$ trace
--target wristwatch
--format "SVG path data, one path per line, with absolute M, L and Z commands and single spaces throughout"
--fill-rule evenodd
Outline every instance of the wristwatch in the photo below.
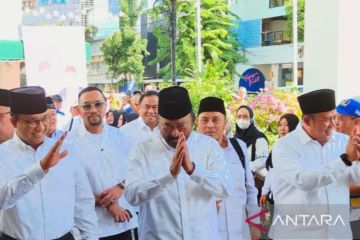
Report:
M 348 166 L 351 166 L 352 164 L 352 163 L 349 159 L 348 161 L 348 157 L 346 153 L 345 153 L 341 155 L 340 156 L 340 157 L 344 163 Z

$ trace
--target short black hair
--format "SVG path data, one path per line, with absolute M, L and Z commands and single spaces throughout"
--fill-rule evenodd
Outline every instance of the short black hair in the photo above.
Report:
M 99 88 L 93 86 L 89 86 L 85 88 L 80 91 L 78 95 L 78 100 L 79 102 L 80 98 L 84 93 L 92 91 L 96 91 L 100 92 L 102 96 L 104 99 L 105 102 L 106 100 L 106 98 L 104 94 Z
M 159 97 L 159 93 L 158 92 L 153 90 L 149 90 L 149 91 L 144 92 L 141 96 L 139 100 L 139 104 L 141 104 L 141 103 L 145 97 L 155 96 Z

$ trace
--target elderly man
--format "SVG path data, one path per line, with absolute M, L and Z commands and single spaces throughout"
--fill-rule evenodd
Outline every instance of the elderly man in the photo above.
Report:
M 74 227 L 79 229 L 83 239 L 97 239 L 97 233 L 96 216 L 94 208 L 94 199 L 85 173 L 81 165 L 73 155 L 71 151 L 59 150 L 65 138 L 65 134 L 55 143 L 52 139 L 46 138 L 45 134 L 49 121 L 44 90 L 39 87 L 24 87 L 10 90 L 11 123 L 16 127 L 16 132 L 12 139 L 0 145 L 0 224 L 1 240 L 26 239 L 46 240 L 53 239 L 69 240 L 73 238 L 71 231 Z
M 99 235 L 101 240 L 133 240 L 132 236 L 137 226 L 137 215 L 131 206 L 122 195 L 124 188 L 125 175 L 127 167 L 128 155 L 130 148 L 130 144 L 123 134 L 116 128 L 103 123 L 106 111 L 106 99 L 102 91 L 95 87 L 86 87 L 78 95 L 80 111 L 84 126 L 83 130 L 73 139 L 72 144 L 75 148 L 76 152 L 84 167 L 91 185 L 92 191 L 95 196 L 96 202 L 96 210 L 98 221 Z
M 14 132 L 14 128 L 10 121 L 10 110 L 9 105 L 10 107 L 9 96 L 9 90 L 1 89 L 0 90 L 0 144 L 12 138 Z
M 139 239 L 144 240 L 164 239 L 181 240 L 216 240 L 220 239 L 217 226 L 217 215 L 215 206 L 216 198 L 226 198 L 230 193 L 232 185 L 228 170 L 225 162 L 224 153 L 214 139 L 197 133 L 192 130 L 194 122 L 191 103 L 186 88 L 176 86 L 164 89 L 159 94 L 159 121 L 160 133 L 148 140 L 137 144 L 130 155 L 129 164 L 126 180 L 125 196 L 131 204 L 140 206 L 139 221 Z
M 245 219 L 260 212 L 260 208 L 257 207 L 257 191 L 250 167 L 250 162 L 246 145 L 243 141 L 235 138 L 229 139 L 223 134 L 226 128 L 226 113 L 224 103 L 222 99 L 214 97 L 208 97 L 201 100 L 198 113 L 198 124 L 199 132 L 215 139 L 218 143 L 220 147 L 224 150 L 228 166 L 231 166 L 230 171 L 234 186 L 234 191 L 231 196 L 220 203 L 219 211 L 218 215 L 219 219 L 219 229 L 222 240 L 249 239 L 260 239 L 260 231 L 252 226 L 245 223 Z
M 57 126 L 57 118 L 56 109 L 53 101 L 51 97 L 46 97 L 47 107 L 47 112 L 49 119 L 49 124 L 46 132 L 46 136 L 55 140 L 59 139 L 63 134 L 63 131 L 60 130 L 56 128 Z
M 273 173 L 277 180 L 272 182 L 275 205 L 275 210 L 270 235 L 273 239 L 289 239 L 289 237 L 300 239 L 310 238 L 315 239 L 352 239 L 351 230 L 349 224 L 349 181 L 360 182 L 360 165 L 358 161 L 360 157 L 360 135 L 355 135 L 349 139 L 341 134 L 334 132 L 334 124 L 336 116 L 335 105 L 335 91 L 327 89 L 323 89 L 310 92 L 299 96 L 298 100 L 303 114 L 302 121 L 295 130 L 278 140 L 273 147 Z M 288 222 L 289 217 L 294 222 Z
M 349 99 L 345 99 L 335 108 L 338 114 L 337 123 L 338 131 L 345 134 L 349 136 L 356 134 L 356 132 L 360 131 L 360 96 Z M 353 234 L 353 239 L 359 239 L 360 237 L 360 186 L 350 182 L 350 187 L 351 205 L 352 205 L 350 218 L 351 222 L 351 226 Z

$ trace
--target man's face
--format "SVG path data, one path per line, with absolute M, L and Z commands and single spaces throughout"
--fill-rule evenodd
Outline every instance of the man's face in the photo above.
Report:
M 46 111 L 45 113 L 29 115 L 21 114 L 16 117 L 18 118 L 12 117 L 11 121 L 16 128 L 16 132 L 19 138 L 26 143 L 31 146 L 35 149 L 43 142 L 45 135 L 49 125 L 49 117 Z
M 55 108 L 60 110 L 62 107 L 62 101 L 54 101 Z
M 12 138 L 14 130 L 14 128 L 10 120 L 10 107 L 0 106 L 0 143 L 1 143 Z
M 332 111 L 324 112 L 320 113 L 312 114 L 312 116 L 304 116 L 304 121 L 305 127 L 309 135 L 315 140 L 316 140 L 322 144 L 323 144 L 330 140 L 333 134 L 335 127 L 336 116 L 336 112 L 337 111 L 333 110 Z
M 225 115 L 219 112 L 203 112 L 199 115 L 198 120 L 198 124 L 199 132 L 208 136 L 212 137 L 218 141 L 221 139 L 224 133 L 225 128 L 226 124 L 226 120 Z
M 144 120 L 145 124 L 151 127 L 155 127 L 158 123 L 158 96 L 147 96 L 149 97 L 144 97 L 142 101 L 139 106 L 139 113 L 140 117 Z
M 141 96 L 141 94 L 139 93 L 134 94 L 132 97 L 131 97 L 134 104 L 137 109 L 139 108 L 139 100 Z
M 338 114 L 337 119 L 337 128 L 338 132 L 340 132 L 350 136 L 351 135 L 355 125 L 356 125 L 356 119 L 349 115 L 346 115 Z
M 56 110 L 54 109 L 48 109 L 47 112 L 49 119 L 49 124 L 46 135 L 48 136 L 52 136 L 51 135 L 56 129 L 57 123 L 57 119 Z
M 106 104 L 105 100 L 100 92 L 96 91 L 90 91 L 83 94 L 82 94 L 79 100 L 80 112 L 80 114 L 84 122 L 85 127 L 87 128 L 101 125 L 103 120 L 106 113 Z
M 192 130 L 193 123 L 192 119 L 191 114 L 189 114 L 184 117 L 180 119 L 176 120 L 170 120 L 160 117 L 159 118 L 159 122 L 160 132 L 162 136 L 168 144 L 170 146 L 174 148 L 176 147 L 180 133 L 183 132 L 185 136 L 186 140 L 190 134 Z

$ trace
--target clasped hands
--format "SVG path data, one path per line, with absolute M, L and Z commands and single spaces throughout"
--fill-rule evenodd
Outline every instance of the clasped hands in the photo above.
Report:
M 123 194 L 124 190 L 118 186 L 115 186 L 108 189 L 107 189 L 100 194 L 94 194 L 95 198 L 96 205 L 106 208 L 110 215 L 113 217 L 114 221 L 119 222 L 129 221 L 132 217 L 131 213 L 126 209 L 123 208 L 119 205 L 118 200 L 121 196 Z
M 187 174 L 191 175 L 194 171 L 195 167 L 194 163 L 190 161 L 189 155 L 186 143 L 186 139 L 184 134 L 182 131 L 179 136 L 177 144 L 175 153 L 172 160 L 172 163 L 170 167 L 170 172 L 173 177 L 177 177 L 182 167 L 185 170 Z

